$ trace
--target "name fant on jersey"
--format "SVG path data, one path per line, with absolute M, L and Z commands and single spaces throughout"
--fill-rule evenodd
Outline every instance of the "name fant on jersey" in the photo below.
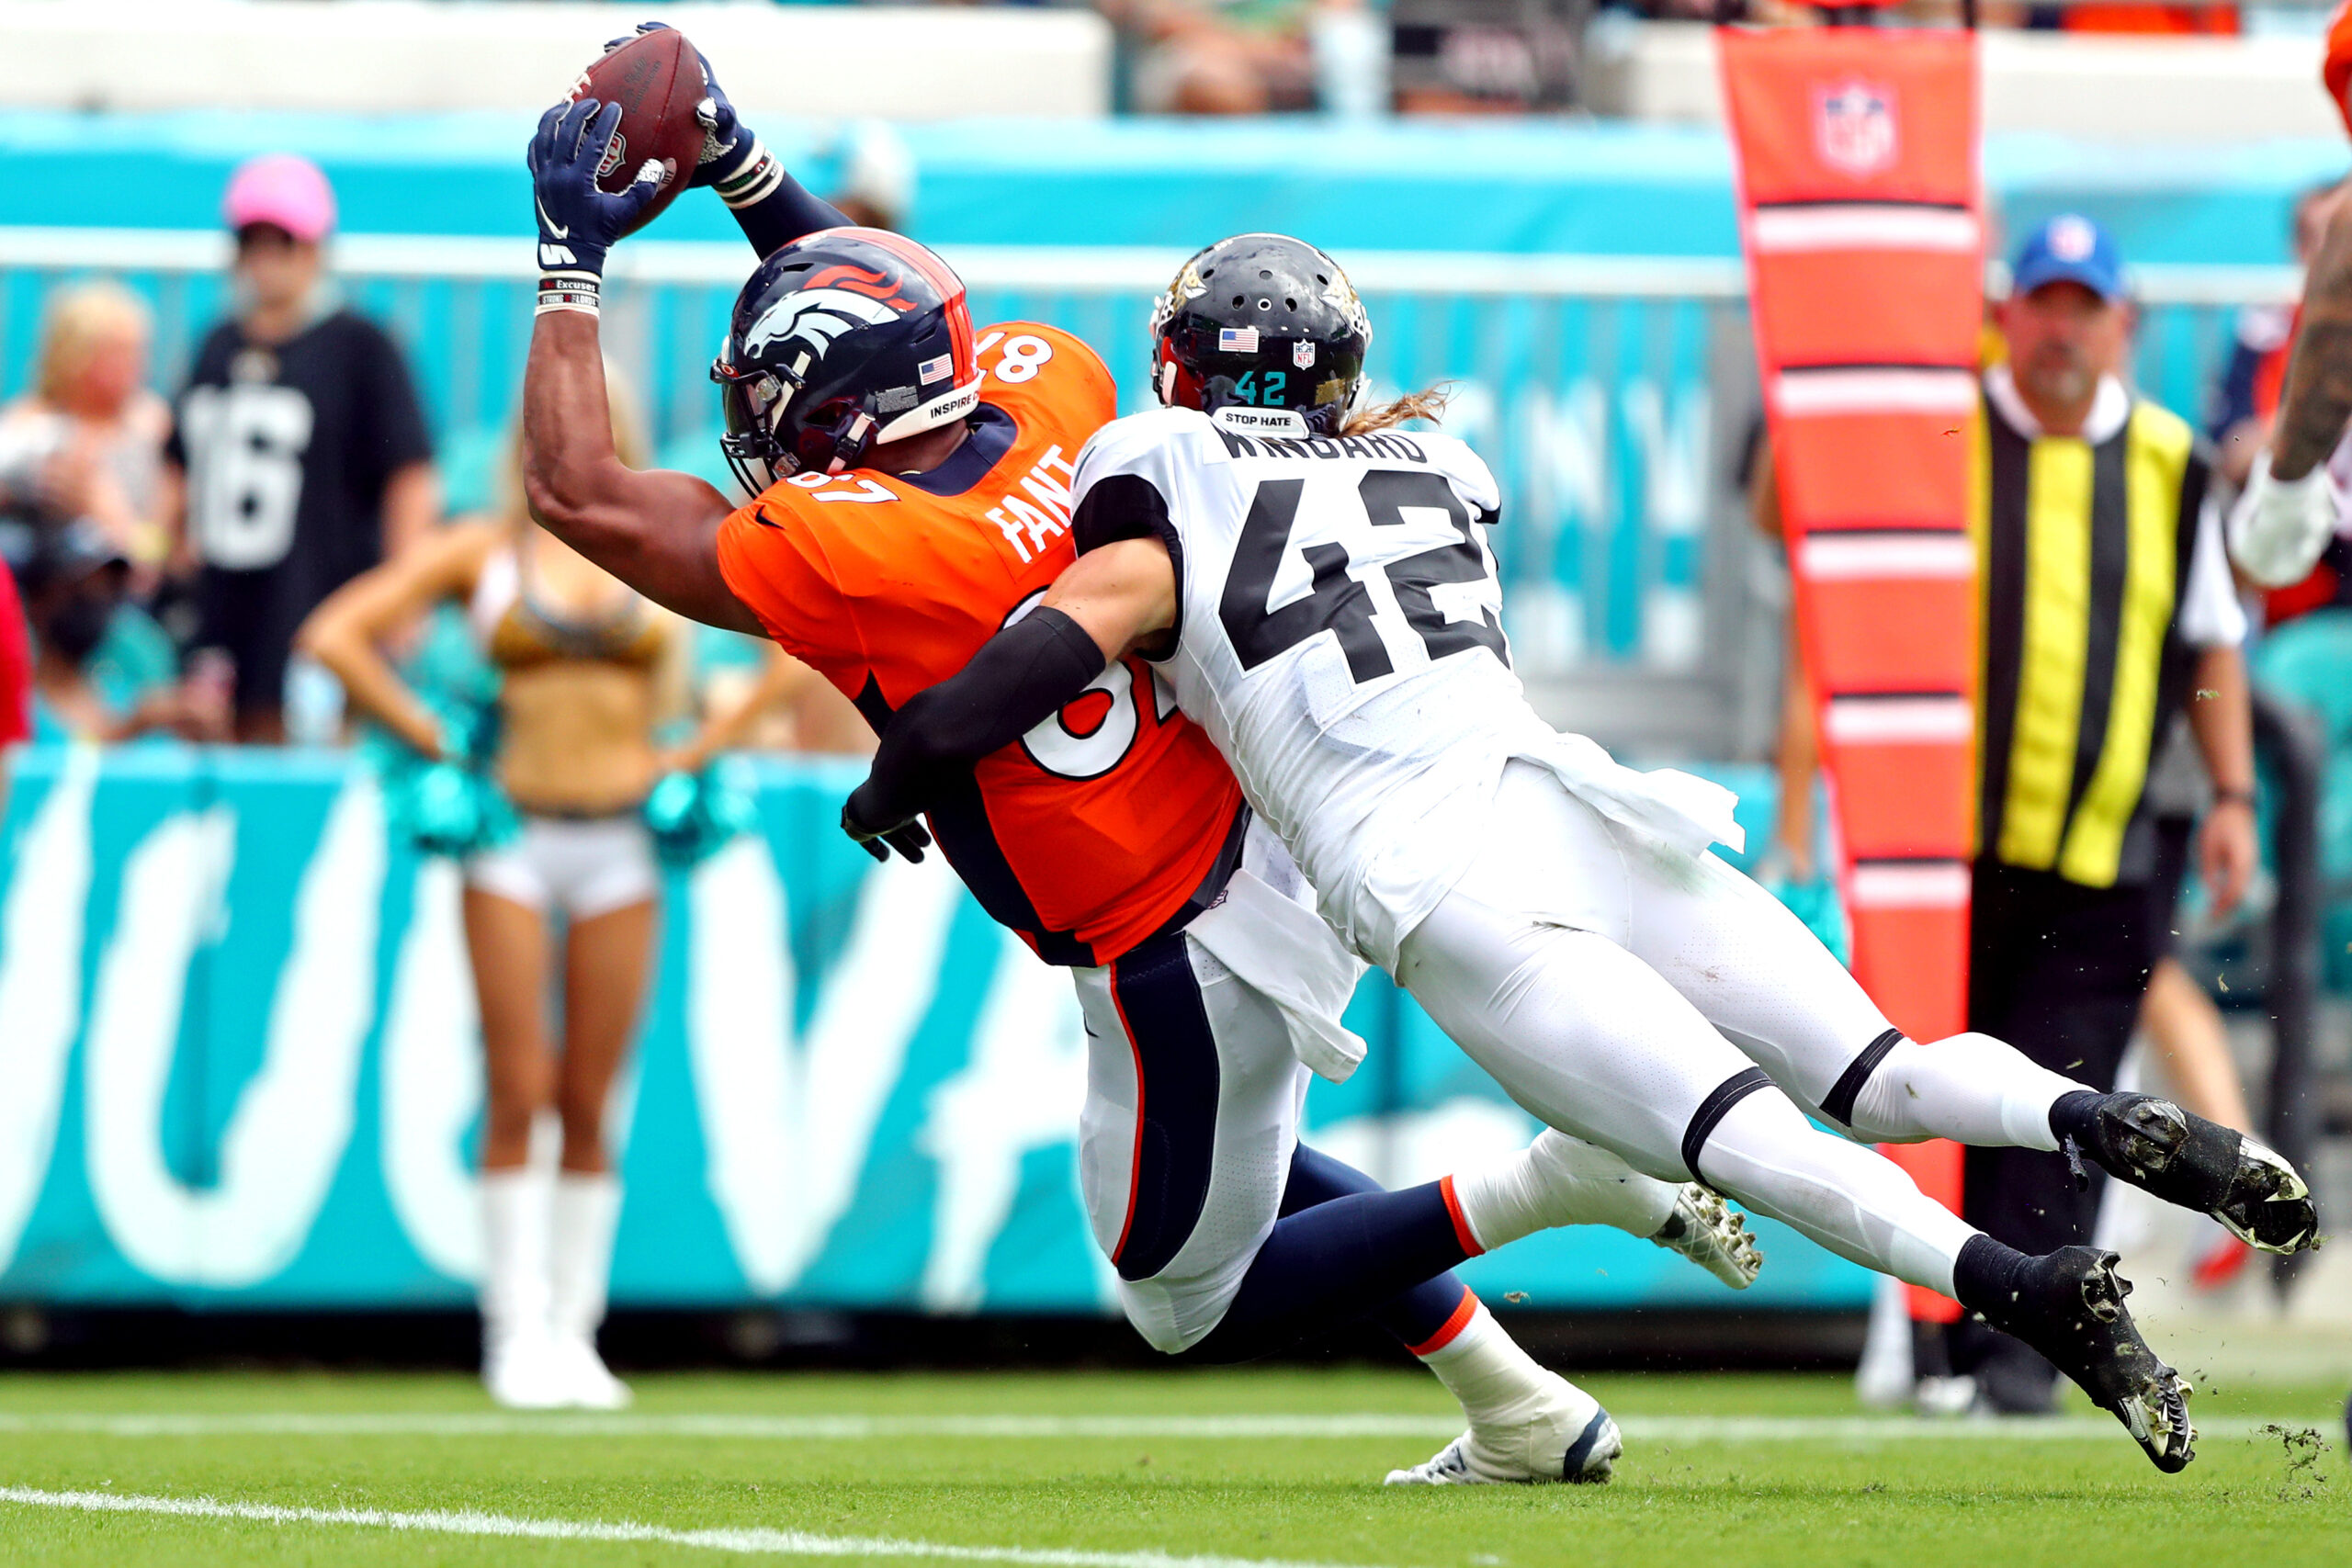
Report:
M 999 529 L 1024 564 L 1033 560 L 1055 540 L 1066 536 L 1070 525 L 1075 467 L 1057 444 L 1049 446 L 1020 482 L 1020 492 L 1009 492 L 984 514 Z

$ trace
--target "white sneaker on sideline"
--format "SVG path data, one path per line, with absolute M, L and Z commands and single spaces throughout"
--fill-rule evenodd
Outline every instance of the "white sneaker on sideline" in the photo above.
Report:
M 1391 1472 L 1385 1480 L 1389 1485 L 1437 1485 L 1606 1482 L 1623 1450 L 1622 1436 L 1614 1421 L 1592 1397 L 1566 1380 L 1553 1376 L 1553 1386 L 1513 1417 L 1480 1423 L 1418 1466 Z
M 550 1340 L 552 1364 L 564 1406 L 605 1411 L 626 1409 L 633 1400 L 632 1390 L 607 1369 L 591 1338 L 561 1335 Z
M 537 1410 L 560 1408 L 572 1402 L 553 1340 L 541 1333 L 486 1337 L 481 1367 L 481 1382 L 494 1403 L 509 1409 Z

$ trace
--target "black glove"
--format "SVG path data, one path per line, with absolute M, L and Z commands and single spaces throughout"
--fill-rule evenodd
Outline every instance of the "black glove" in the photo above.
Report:
M 624 192 L 609 194 L 597 186 L 597 171 L 619 130 L 620 108 L 589 97 L 551 107 L 543 116 L 528 151 L 539 232 L 538 258 L 542 274 L 571 280 L 584 278 L 593 296 L 609 249 L 661 188 L 663 169 L 658 160 L 646 160 Z
M 844 804 L 841 819 L 842 830 L 877 861 L 887 863 L 893 848 L 910 863 L 921 863 L 924 858 L 924 851 L 933 840 L 919 819 L 910 818 L 888 826 L 869 827 L 860 814 L 859 797 L 868 793 L 871 784 L 862 784 Z

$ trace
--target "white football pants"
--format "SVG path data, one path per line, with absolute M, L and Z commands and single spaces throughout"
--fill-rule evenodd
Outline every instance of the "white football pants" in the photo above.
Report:
M 1403 947 L 1396 976 L 1435 1021 L 1521 1105 L 1552 1126 L 1621 1154 L 1636 1170 L 1676 1182 L 1693 1175 L 1855 1261 L 1949 1295 L 1953 1260 L 1973 1232 L 1880 1156 L 1810 1126 L 1799 1107 L 1832 1112 L 1862 1137 L 1902 1141 L 1933 1136 L 2050 1146 L 2048 1103 L 2073 1086 L 1984 1035 L 1921 1047 L 1896 1034 L 1851 977 L 1778 901 L 1715 856 L 1682 852 L 1610 824 L 1539 767 L 1514 761 L 1499 785 L 1492 842 Z
M 1089 1036 L 1088 1093 L 1082 1114 L 1079 1156 L 1080 1185 L 1094 1239 L 1116 1268 L 1116 1292 L 1125 1314 L 1149 1344 L 1169 1354 L 1189 1349 L 1219 1325 L 1281 1213 L 1310 1075 L 1295 1055 L 1277 1004 L 1227 966 L 1188 931 L 1149 940 L 1111 964 L 1071 971 Z M 1655 1224 L 1675 1194 L 1624 1169 L 1615 1156 L 1595 1150 L 1583 1222 L 1630 1224 L 1623 1179 L 1638 1181 L 1644 1201 L 1633 1204 Z M 1255 874 L 1306 903 L 1313 897 L 1272 832 L 1253 826 L 1243 862 Z M 1315 926 L 1339 953 L 1337 936 Z

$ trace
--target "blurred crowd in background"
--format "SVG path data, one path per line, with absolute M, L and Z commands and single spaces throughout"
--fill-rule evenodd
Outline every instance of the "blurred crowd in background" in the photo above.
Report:
M 340 685 L 298 649 L 302 622 L 334 588 L 451 521 L 506 515 L 517 504 L 511 432 L 486 451 L 461 434 L 457 453 L 437 453 L 401 344 L 343 299 L 331 267 L 335 195 L 318 167 L 292 154 L 268 154 L 243 164 L 222 197 L 222 220 L 234 237 L 230 314 L 203 332 L 188 365 L 154 364 L 153 312 L 140 293 L 105 277 L 67 280 L 46 297 L 29 384 L 0 411 L 0 556 L 21 602 L 31 681 L 26 738 L 119 742 L 162 735 L 202 741 L 339 744 L 345 731 Z M 2229 487 L 2240 485 L 2280 397 L 2294 312 L 2285 305 L 2245 310 L 2198 419 Z M 833 199 L 860 222 L 898 227 L 910 203 L 915 173 L 903 141 L 877 125 L 848 139 Z M 862 722 L 821 681 L 805 680 L 752 732 L 758 746 L 858 752 L 871 744 Z M 394 649 L 430 683 L 465 687 L 478 654 L 456 616 L 433 615 L 400 634 Z M 695 649 L 696 708 L 748 692 L 763 656 L 734 635 L 701 627 Z M 2352 599 L 2352 542 L 2340 537 L 2309 581 L 2266 595 L 2260 619 L 2271 625 Z M 2292 209 L 2291 249 L 2306 262 L 2343 192 L 2329 181 L 2306 189 Z M 1231 18 L 1238 7 L 1144 0 L 1165 13 Z
M 1142 112 L 1231 115 L 1315 109 L 1344 114 L 1543 113 L 1582 106 L 1587 56 L 1609 49 L 1611 27 L 1633 19 L 1803 23 L 1820 8 L 1791 0 L 1092 0 L 1119 33 L 1124 107 Z M 2070 0 L 2063 5 L 1986 0 L 1976 8 L 1981 27 L 2109 34 L 2236 36 L 2248 31 L 2314 31 L 2321 14 L 2307 5 L 2153 4 L 2133 0 Z M 1907 0 L 1878 9 L 1889 20 L 1950 21 L 1961 15 L 1961 0 Z

